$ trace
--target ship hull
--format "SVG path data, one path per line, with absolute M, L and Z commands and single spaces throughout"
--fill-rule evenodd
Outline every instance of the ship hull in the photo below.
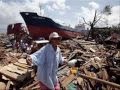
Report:
M 62 37 L 63 39 L 67 39 L 76 37 L 80 35 L 80 33 L 78 32 L 73 31 L 73 28 L 71 31 L 71 28 L 66 28 L 59 24 L 55 22 L 51 19 L 46 17 L 39 16 L 35 13 L 23 12 L 19 14 L 23 15 L 22 16 L 27 26 L 29 33 L 33 39 L 37 39 L 41 37 L 45 37 L 43 38 L 48 39 L 50 34 L 50 33 L 55 32 L 59 33 Z
M 43 37 L 47 39 L 49 38 L 47 37 L 51 34 L 49 33 L 55 32 L 59 33 L 62 37 L 63 39 L 67 39 L 75 37 L 80 35 L 80 33 L 70 31 L 64 30 L 59 30 L 55 28 L 47 27 L 41 27 L 43 26 L 39 27 L 40 26 L 27 25 L 30 35 L 31 36 L 35 39 L 40 38 L 38 37 Z

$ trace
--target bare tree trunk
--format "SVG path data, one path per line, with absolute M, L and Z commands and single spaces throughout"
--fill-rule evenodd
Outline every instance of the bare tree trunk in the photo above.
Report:
M 87 36 L 87 40 L 89 40 L 89 36 L 90 38 L 90 35 L 93 40 L 95 38 L 94 33 L 94 28 L 93 23 L 89 26 L 91 26 L 91 28 Z

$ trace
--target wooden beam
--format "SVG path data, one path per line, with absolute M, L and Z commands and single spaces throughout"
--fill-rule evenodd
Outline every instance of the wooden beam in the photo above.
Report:
M 118 88 L 120 89 L 120 85 L 112 82 L 107 81 L 93 77 L 91 77 L 87 75 L 81 74 L 79 72 L 79 76 L 83 77 L 84 78 L 93 80 L 103 83 L 107 85 L 109 85 L 113 87 Z
M 9 90 L 10 89 L 11 81 L 8 81 L 7 83 L 6 90 Z
M 110 70 L 120 72 L 120 68 L 110 68 Z
M 38 84 L 39 84 L 39 81 L 35 81 L 34 83 L 22 89 L 28 90 Z
M 17 62 L 15 63 L 14 64 L 14 65 L 27 69 L 29 68 L 29 65 L 25 64 L 22 64 L 18 62 Z

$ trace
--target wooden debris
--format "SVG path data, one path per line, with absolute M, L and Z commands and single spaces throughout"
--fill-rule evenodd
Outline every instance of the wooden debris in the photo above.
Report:
M 81 45 L 80 42 L 76 41 L 78 40 L 71 39 L 75 42 L 76 42 L 83 51 L 87 51 L 86 50 L 84 47 L 84 46 Z
M 10 90 L 11 81 L 8 81 L 6 86 L 6 90 Z
M 91 79 L 104 84 L 112 86 L 116 88 L 119 88 L 120 90 L 120 85 L 115 83 L 104 80 L 92 77 L 82 74 L 80 74 L 78 75 L 84 78 Z
M 83 81 L 84 80 L 80 77 L 77 77 L 77 81 L 79 85 L 82 85 Z
M 73 74 L 70 75 L 66 78 L 64 78 L 66 79 L 61 82 L 62 87 L 66 89 L 67 90 L 67 87 L 69 83 L 75 79 L 75 75 Z
M 81 77 L 77 77 L 73 75 L 70 74 L 70 70 L 69 66 L 65 65 L 61 66 L 58 70 L 58 77 L 61 82 L 62 86 L 66 89 L 67 89 L 67 85 L 73 81 L 77 81 L 77 84 L 80 89 L 81 90 L 86 90 L 97 89 L 94 87 L 99 86 L 96 88 L 107 90 L 111 90 L 117 88 L 119 90 L 120 74 L 120 52 L 118 49 L 114 50 L 110 50 L 111 48 L 108 49 L 102 45 L 96 44 L 95 42 L 87 41 L 80 39 L 79 39 L 73 38 L 75 39 L 68 40 L 64 40 L 60 46 L 63 56 L 67 58 L 68 60 L 75 59 L 78 61 L 80 60 L 80 65 L 76 68 L 78 68 L 78 72 L 83 73 L 85 74 L 81 74 L 80 73 Z M 23 89 L 34 89 L 34 90 L 39 88 L 38 83 L 31 75 L 30 79 L 31 80 L 25 81 L 27 77 L 29 77 L 31 71 L 30 70 L 31 67 L 27 65 L 25 57 L 26 57 L 26 53 L 24 56 L 21 52 L 18 52 L 10 47 L 7 47 L 11 45 L 6 45 L 6 41 L 0 38 L 0 74 L 1 78 L 0 79 L 0 83 L 3 79 L 9 81 L 4 84 L 7 85 L 6 89 L 9 89 L 11 84 L 9 83 L 14 81 L 16 82 L 16 86 L 14 87 L 18 87 L 19 86 L 18 82 L 22 82 L 22 84 L 25 84 L 21 87 L 19 88 Z M 7 79 L 3 78 L 3 76 L 7 77 Z M 99 85 L 96 84 L 101 84 L 101 86 Z M 75 80 L 73 79 L 78 78 Z M 113 82 L 108 82 L 111 81 Z M 107 86 L 104 85 L 106 84 Z M 1 83 L 0 85 L 1 87 Z
M 32 88 L 36 85 L 39 84 L 39 81 L 35 81 L 34 83 L 24 88 L 26 90 L 28 90 Z
M 26 69 L 28 69 L 28 68 L 25 68 L 21 70 L 19 69 L 18 68 L 20 64 L 19 64 L 17 62 L 18 66 L 15 65 L 14 64 L 9 64 L 9 65 L 3 67 L 3 68 L 1 68 L 0 73 L 1 74 L 11 79 L 11 80 L 19 81 L 20 82 L 23 81 L 28 76 L 28 74 L 30 74 L 30 72 L 28 72 L 28 70 L 26 71 Z M 27 66 L 25 65 L 25 66 Z M 25 70 L 24 70 L 25 69 Z
M 94 53 L 97 52 L 92 48 L 90 48 L 90 51 Z
M 17 62 L 13 64 L 15 65 L 26 69 L 29 68 L 29 65 L 28 65 L 21 63 Z
M 4 82 L 0 82 L 0 90 L 6 90 L 6 84 Z

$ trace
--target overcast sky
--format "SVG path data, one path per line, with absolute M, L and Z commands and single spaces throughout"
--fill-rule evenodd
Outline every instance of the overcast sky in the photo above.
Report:
M 24 21 L 20 15 L 19 12 L 27 11 L 28 12 L 34 12 L 38 13 L 39 16 L 40 14 L 51 18 L 57 22 L 61 24 L 67 25 L 71 25 L 73 28 L 76 24 L 80 23 L 82 23 L 84 22 L 82 18 L 83 17 L 85 18 L 86 22 L 88 22 L 92 20 L 94 15 L 95 10 L 98 10 L 98 13 L 100 13 L 106 5 L 111 5 L 111 9 L 112 13 L 111 15 L 107 16 L 108 24 L 111 25 L 117 25 L 120 21 L 120 0 L 0 0 L 0 31 L 4 30 L 2 29 L 6 30 L 7 25 L 11 23 L 21 22 L 24 23 Z M 99 23 L 100 26 L 104 24 L 105 26 L 105 23 Z M 41 11 L 40 9 L 39 5 L 40 7 L 41 5 Z M 105 17 L 103 14 L 102 16 L 105 18 Z

